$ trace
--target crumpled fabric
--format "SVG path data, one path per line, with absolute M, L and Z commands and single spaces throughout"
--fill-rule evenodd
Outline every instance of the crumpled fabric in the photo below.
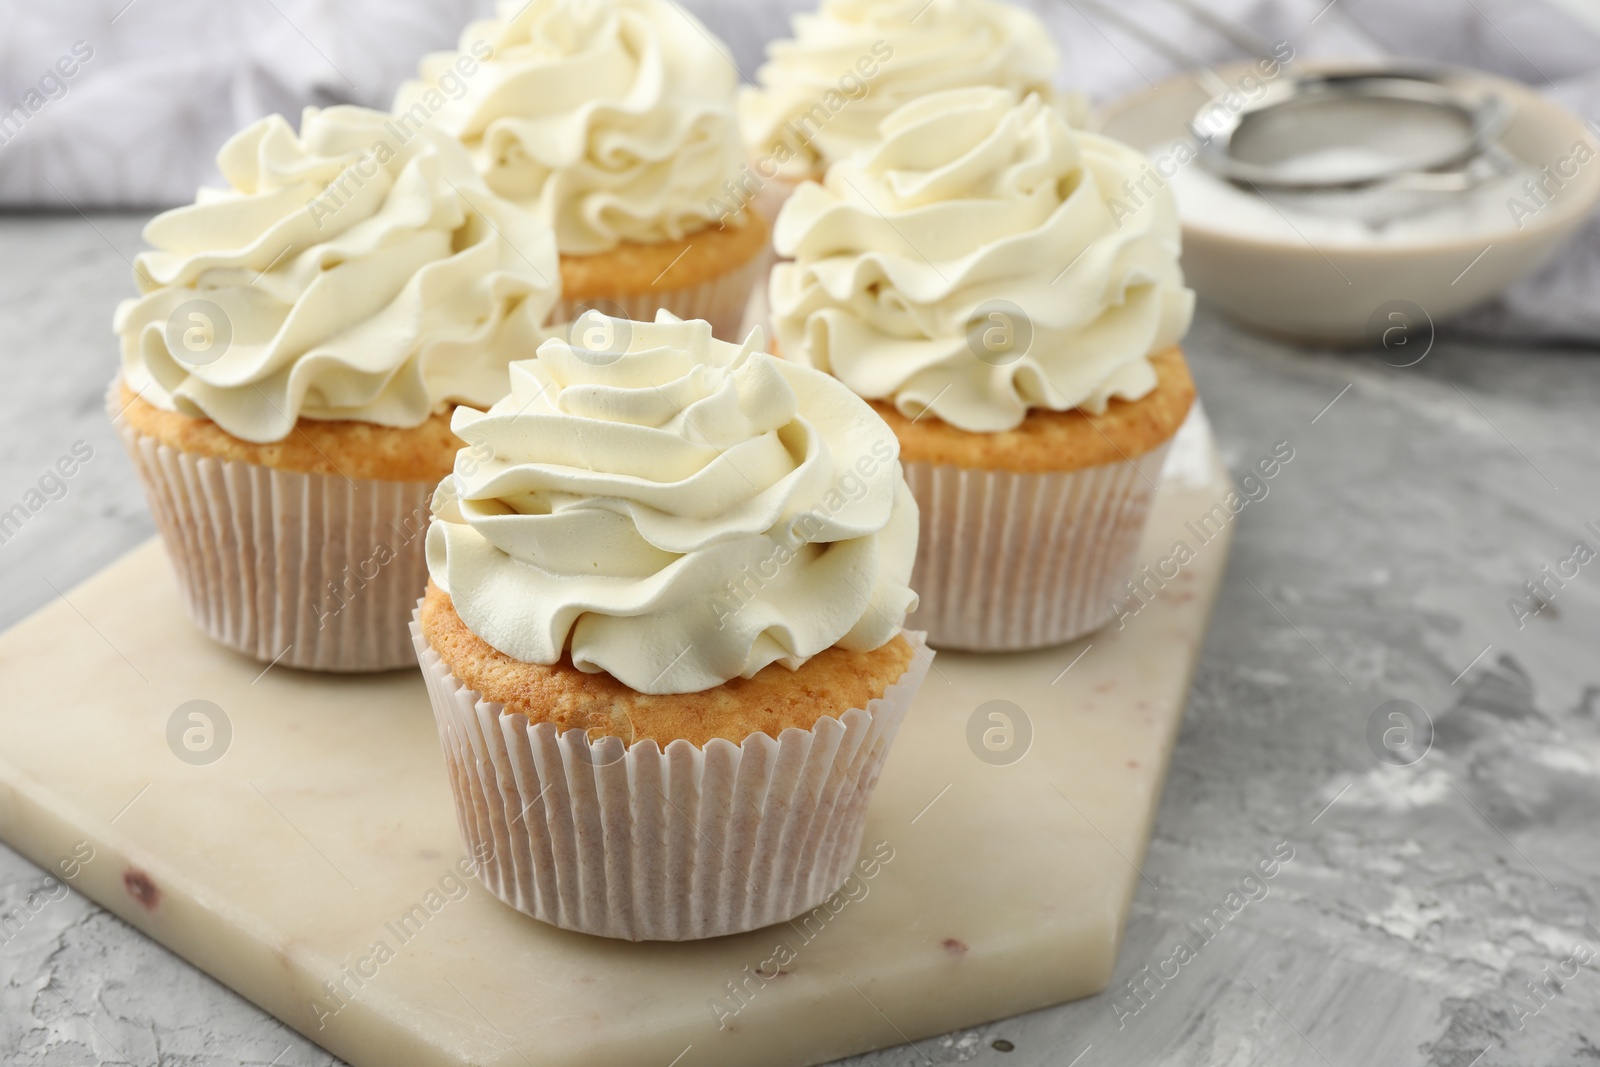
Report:
M 493 0 L 276 0 L 242 4 L 197 0 L 88 0 L 71 4 L 0 0 L 0 207 L 60 210 L 169 205 L 191 200 L 197 186 L 215 180 L 213 156 L 230 134 L 268 113 L 298 115 L 305 104 L 355 103 L 385 109 L 424 53 L 451 47 L 465 22 L 491 13 Z M 1528 82 L 1591 121 L 1600 121 L 1600 13 L 1585 17 L 1579 4 L 1532 0 L 1480 0 L 1455 6 L 1416 0 L 1206 0 L 1215 11 L 1244 23 L 1268 41 L 1291 40 L 1299 56 L 1360 58 L 1393 55 L 1474 67 Z M 1591 221 L 1561 256 L 1498 300 L 1445 326 L 1455 336 L 1581 344 L 1600 342 L 1600 306 L 1592 298 L 1600 271 L 1600 222 Z M 1063 88 L 1084 90 L 1099 104 L 1176 74 L 1174 63 L 1113 24 L 1095 21 L 1092 9 L 1056 0 L 1016 0 L 1035 11 L 1054 32 L 1062 58 Z M 684 0 L 731 47 L 747 80 L 761 62 L 765 41 L 787 34 L 791 13 L 815 7 L 813 0 Z M 1115 0 L 1117 9 L 1207 63 L 1239 58 L 1238 48 L 1167 0 Z M 80 40 L 95 53 L 68 79 L 53 73 Z M 31 91 L 42 106 L 7 127 L 2 118 Z

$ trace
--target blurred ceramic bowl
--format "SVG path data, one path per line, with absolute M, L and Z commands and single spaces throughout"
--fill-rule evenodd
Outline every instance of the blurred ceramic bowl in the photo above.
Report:
M 1513 159 L 1537 172 L 1546 167 L 1563 182 L 1541 207 L 1513 212 L 1509 197 L 1503 211 L 1504 225 L 1459 233 L 1409 234 L 1375 243 L 1310 240 L 1286 218 L 1288 233 L 1249 233 L 1243 228 L 1202 217 L 1179 195 L 1184 244 L 1182 260 L 1187 279 L 1197 293 L 1246 326 L 1295 340 L 1342 345 L 1374 343 L 1385 309 L 1411 304 L 1435 322 L 1491 298 L 1546 262 L 1578 229 L 1600 199 L 1600 146 L 1581 120 L 1521 84 L 1478 72 L 1448 71 L 1448 81 L 1473 91 L 1498 91 L 1511 113 L 1499 146 Z M 1167 152 L 1179 140 L 1192 144 L 1186 126 L 1213 95 L 1185 75 L 1114 103 L 1101 114 L 1097 127 L 1107 135 L 1148 152 Z M 1217 71 L 1224 80 L 1236 85 L 1254 69 L 1244 64 Z M 1199 169 L 1203 164 L 1193 159 L 1180 166 Z M 1328 71 L 1330 63 L 1300 68 Z M 1337 69 L 1365 69 L 1344 63 Z M 1517 192 L 1528 206 L 1536 202 Z

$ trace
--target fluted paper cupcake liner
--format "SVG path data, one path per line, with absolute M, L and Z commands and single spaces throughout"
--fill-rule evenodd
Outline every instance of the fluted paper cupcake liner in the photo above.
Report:
M 681 319 L 702 319 L 711 323 L 713 336 L 736 344 L 744 339 L 739 333 L 751 291 L 770 264 L 764 250 L 739 267 L 694 286 L 617 295 L 604 295 L 581 300 L 562 298 L 552 312 L 550 321 L 554 323 L 572 322 L 586 309 L 596 308 L 607 314 L 645 322 L 655 321 L 657 309 L 664 309 Z
M 481 862 L 478 876 L 497 897 L 522 912 L 564 929 L 626 940 L 691 940 L 748 931 L 796 917 L 817 907 L 844 883 L 858 857 L 868 804 L 892 742 L 932 658 L 920 634 L 906 633 L 915 653 L 911 667 L 879 699 L 818 721 L 812 730 L 786 729 L 778 740 L 758 732 L 739 745 L 717 738 L 701 747 L 679 739 L 662 748 L 653 740 L 627 745 L 614 736 L 590 742 L 583 730 L 561 731 L 485 700 L 458 681 L 412 622 L 413 638 L 435 711 L 464 844 Z
M 1137 458 L 1070 472 L 1022 473 L 910 462 L 902 466 L 921 513 L 921 528 L 912 584 L 921 602 L 907 623 L 925 631 L 934 647 L 972 651 L 1015 651 L 1060 644 L 1092 632 L 1108 622 L 1133 568 L 1167 450 L 1166 444 Z
M 115 426 L 140 478 L 192 620 L 213 640 L 262 661 L 304 669 L 343 672 L 379 671 L 412 666 L 416 661 L 407 626 L 417 593 L 427 580 L 424 547 L 433 484 L 377 481 L 287 471 L 178 451 L 137 430 L 118 414 Z

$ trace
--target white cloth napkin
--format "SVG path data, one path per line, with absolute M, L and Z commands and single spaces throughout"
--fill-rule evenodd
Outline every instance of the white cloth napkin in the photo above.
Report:
M 0 0 L 0 206 L 69 210 L 101 207 L 170 205 L 191 200 L 198 186 L 216 180 L 214 154 L 228 135 L 268 113 L 283 112 L 296 124 L 305 104 L 358 103 L 387 109 L 400 80 L 414 72 L 420 54 L 453 45 L 462 26 L 486 4 L 468 0 L 418 0 L 412 3 L 359 0 L 82 0 L 70 3 Z M 90 53 L 69 78 L 57 64 Z
M 97 0 L 63 4 L 0 0 L 0 207 L 65 210 L 166 205 L 188 201 L 198 186 L 216 181 L 212 157 L 227 135 L 273 110 L 295 117 L 303 105 L 349 102 L 384 108 L 427 50 L 452 47 L 464 23 L 491 10 L 492 0 Z M 1288 40 L 1301 57 L 1401 56 L 1476 67 L 1528 82 L 1590 120 L 1600 119 L 1600 7 L 1585 0 L 1474 0 L 1466 4 L 1408 0 L 1198 0 L 1271 41 Z M 1452 333 L 1558 342 L 1600 343 L 1600 222 L 1592 222 L 1560 259 L 1489 306 L 1451 324 Z M 1073 0 L 1017 0 L 1036 10 L 1054 32 L 1063 56 L 1063 83 L 1102 102 L 1161 81 L 1178 69 L 1158 52 Z M 759 65 L 765 41 L 787 34 L 789 14 L 815 6 L 813 0 L 687 0 L 686 4 L 729 43 L 746 77 Z M 1170 0 L 1109 0 L 1118 10 L 1208 63 L 1238 58 L 1237 49 Z

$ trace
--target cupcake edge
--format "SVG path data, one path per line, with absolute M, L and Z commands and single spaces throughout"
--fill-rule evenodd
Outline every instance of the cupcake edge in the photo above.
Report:
M 1063 644 L 1103 627 L 1115 614 L 1114 604 L 1132 573 L 1171 440 L 1138 457 L 1078 470 L 1030 473 L 916 462 L 902 463 L 921 514 L 921 530 L 911 584 L 921 600 L 907 622 L 926 631 L 929 644 L 942 649 L 979 652 L 1011 652 Z
M 406 624 L 417 589 L 427 581 L 424 544 L 434 483 L 357 479 L 282 469 L 175 448 L 133 426 L 123 411 L 120 376 L 107 394 L 108 414 L 140 480 L 193 623 L 212 640 L 261 662 L 328 672 L 375 672 L 410 666 L 415 660 Z
M 770 227 L 758 211 L 746 211 L 747 222 L 728 233 L 712 227 L 657 250 L 655 246 L 627 245 L 608 253 L 561 257 L 562 292 L 548 320 L 553 324 L 570 323 L 587 310 L 596 309 L 611 317 L 652 323 L 658 310 L 665 309 L 681 320 L 701 319 L 710 323 L 715 338 L 737 344 L 743 340 L 740 332 L 751 293 L 769 269 Z M 716 262 L 691 262 L 697 240 Z M 658 283 L 679 273 L 689 283 L 656 289 Z M 660 254 L 679 248 L 670 258 Z
M 865 706 L 820 717 L 811 730 L 786 729 L 778 739 L 757 731 L 738 745 L 717 737 L 700 747 L 680 738 L 662 747 L 650 740 L 627 746 L 614 735 L 591 743 L 581 729 L 563 731 L 486 701 L 459 682 L 421 634 L 419 600 L 411 632 L 439 729 L 462 838 L 471 854 L 484 857 L 477 870 L 486 887 L 509 906 L 562 929 L 627 940 L 690 940 L 748 931 L 796 917 L 816 908 L 847 879 L 857 860 L 869 802 L 888 752 L 933 657 L 920 633 L 904 632 L 914 651 L 905 673 Z

